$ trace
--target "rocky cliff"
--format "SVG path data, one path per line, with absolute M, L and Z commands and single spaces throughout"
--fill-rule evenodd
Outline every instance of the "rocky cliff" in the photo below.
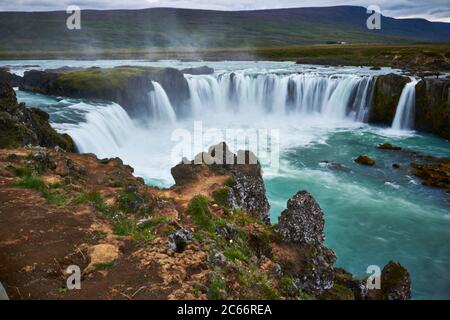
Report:
M 109 69 L 94 68 L 84 69 L 62 68 L 58 69 L 41 71 L 33 70 L 25 72 L 24 76 L 20 83 L 20 90 L 29 91 L 52 95 L 91 99 L 98 99 L 116 102 L 126 109 L 131 115 L 135 115 L 145 108 L 150 105 L 149 92 L 155 90 L 152 81 L 157 81 L 164 89 L 177 112 L 181 116 L 185 114 L 187 106 L 187 101 L 190 97 L 188 85 L 182 73 L 176 69 L 168 68 L 151 68 L 123 66 Z
M 132 168 L 123 164 L 120 159 L 98 159 L 93 155 L 82 155 L 65 152 L 61 149 L 0 149 L 0 202 L 3 210 L 0 216 L 0 277 L 10 299 L 295 299 L 406 299 L 410 290 L 410 275 L 400 265 L 392 263 L 383 269 L 381 292 L 370 292 L 363 281 L 356 279 L 349 273 L 333 266 L 336 256 L 332 250 L 324 246 L 324 219 L 322 209 L 308 192 L 300 192 L 290 199 L 276 226 L 271 226 L 268 215 L 269 205 L 266 197 L 261 168 L 255 156 L 247 151 L 231 152 L 225 144 L 221 143 L 196 156 L 193 161 L 185 160 L 171 170 L 176 183 L 171 189 L 158 189 L 147 186 L 142 179 L 134 177 Z M 82 272 L 81 290 L 66 290 L 66 267 L 77 265 Z M 14 104 L 15 97 L 10 90 L 0 91 L 2 105 Z
M 419 82 L 416 86 L 415 124 L 415 129 L 421 131 L 433 133 L 450 140 L 450 79 L 442 79 L 428 78 Z
M 450 140 L 450 79 L 423 78 L 416 86 L 416 95 L 414 115 L 414 129 L 423 132 L 432 133 Z M 410 81 L 408 77 L 394 74 L 379 76 L 376 81 L 372 108 L 369 115 L 369 123 L 385 125 L 391 125 L 395 116 L 397 106 L 403 89 L 406 83 Z
M 11 148 L 28 146 L 55 147 L 57 146 L 68 151 L 75 151 L 75 146 L 72 140 L 68 135 L 62 134 L 58 134 L 49 124 L 49 118 L 48 114 L 38 109 L 33 108 L 29 109 L 24 104 L 18 104 L 15 93 L 12 87 L 5 82 L 0 82 L 0 148 Z

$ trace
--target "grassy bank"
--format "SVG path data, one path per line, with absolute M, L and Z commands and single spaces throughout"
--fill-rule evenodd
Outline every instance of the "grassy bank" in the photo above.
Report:
M 297 61 L 301 63 L 333 65 L 343 65 L 388 66 L 411 69 L 444 70 L 450 70 L 450 44 L 386 45 L 382 44 L 334 45 L 313 45 L 280 47 L 242 48 L 215 48 L 209 49 L 175 48 L 163 49 L 159 48 L 139 49 L 114 49 L 79 51 L 28 51 L 24 52 L 12 51 L 0 51 L 0 60 L 27 59 L 145 59 L 149 60 L 170 59 L 176 59 L 192 61 L 199 60 L 211 61 L 226 60 L 250 60 Z

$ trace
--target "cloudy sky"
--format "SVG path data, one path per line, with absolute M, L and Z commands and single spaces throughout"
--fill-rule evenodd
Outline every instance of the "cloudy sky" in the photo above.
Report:
M 322 6 L 345 5 L 357 5 L 366 7 L 370 5 L 378 5 L 381 9 L 384 15 L 401 18 L 419 17 L 434 21 L 441 21 L 450 22 L 450 0 L 427 0 L 423 1 L 415 0 L 349 0 L 345 1 L 335 0 L 125 0 L 12 0 L 0 0 L 0 11 L 32 11 L 65 10 L 69 4 L 77 5 L 84 9 L 133 9 L 153 7 L 165 7 L 196 8 L 222 10 L 243 10 L 277 8 Z

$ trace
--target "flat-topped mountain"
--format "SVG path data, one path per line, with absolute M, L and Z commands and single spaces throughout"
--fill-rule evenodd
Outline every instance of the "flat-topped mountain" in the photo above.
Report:
M 50 50 L 55 51 L 129 48 L 232 48 L 285 46 L 307 44 L 346 43 L 391 43 L 448 42 L 450 38 L 450 24 L 446 23 L 431 22 L 423 19 L 396 19 L 382 16 L 381 30 L 368 30 L 366 26 L 368 15 L 365 8 L 352 6 L 324 7 L 262 10 L 250 11 L 219 11 L 161 8 L 138 10 L 110 10 L 106 11 L 86 10 L 82 12 L 82 30 L 68 30 L 66 26 L 67 13 L 63 11 L 53 12 L 0 12 L 0 33 L 3 40 L 0 44 L 0 51 Z

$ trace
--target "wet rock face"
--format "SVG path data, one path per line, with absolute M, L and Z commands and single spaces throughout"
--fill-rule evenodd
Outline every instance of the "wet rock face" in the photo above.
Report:
M 0 82 L 7 82 L 10 86 L 14 87 L 18 87 L 20 84 L 22 78 L 21 77 L 14 74 L 10 73 L 8 69 L 4 68 L 0 68 Z
M 369 123 L 391 125 L 395 115 L 397 105 L 404 87 L 411 80 L 407 77 L 394 74 L 385 75 L 379 76 L 376 81 L 375 88 L 373 105 L 369 115 Z
M 320 245 L 324 242 L 324 222 L 323 213 L 320 207 L 313 197 L 307 191 L 302 191 L 297 193 L 294 197 L 288 200 L 287 207 L 280 215 L 277 229 L 279 233 L 286 242 L 315 244 Z
M 447 139 L 450 139 L 450 79 L 434 79 L 428 78 L 419 82 L 416 86 L 415 124 L 415 129 L 418 130 L 433 133 Z
M 197 75 L 209 75 L 214 74 L 214 69 L 207 66 L 203 66 L 201 67 L 193 68 L 189 68 L 183 69 L 180 71 L 184 74 Z

